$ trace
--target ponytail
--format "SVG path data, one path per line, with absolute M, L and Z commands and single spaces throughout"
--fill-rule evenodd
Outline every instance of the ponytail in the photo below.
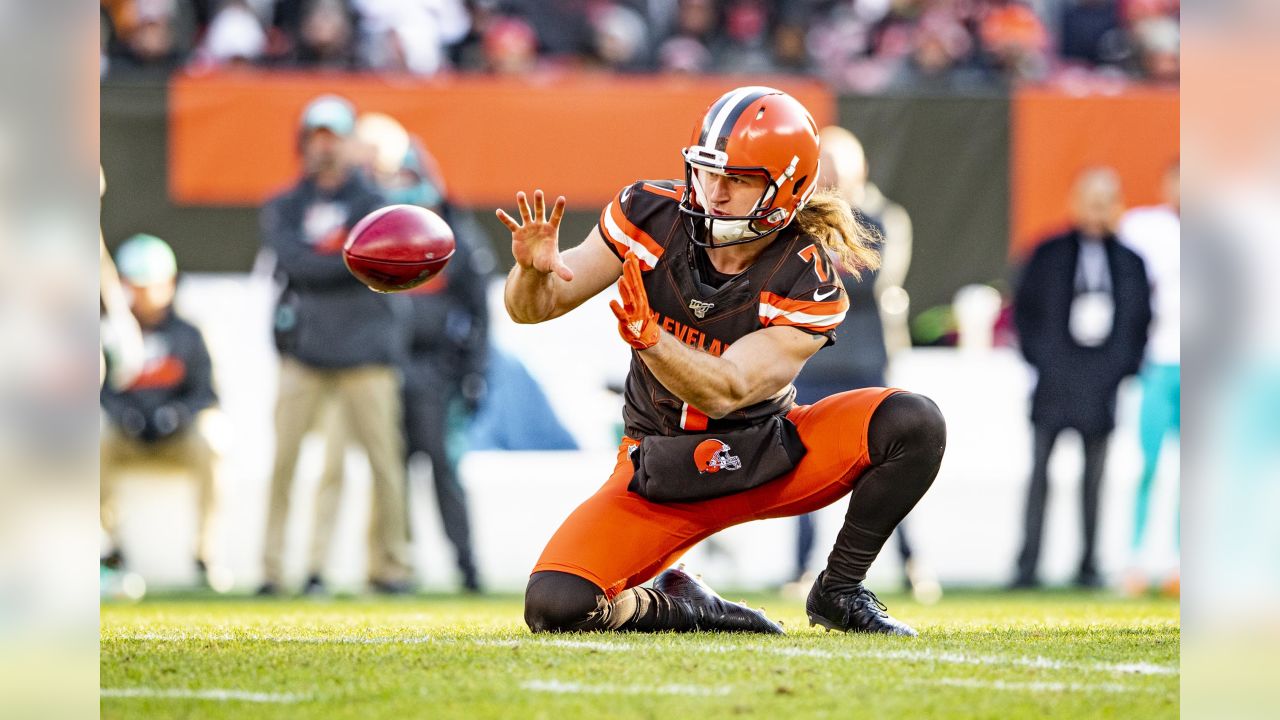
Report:
M 795 222 L 802 233 L 812 236 L 841 266 L 859 280 L 863 270 L 876 270 L 880 264 L 880 253 L 879 248 L 882 238 L 872 226 L 858 220 L 849 206 L 836 189 L 827 189 L 816 192 L 806 205 L 796 215 Z

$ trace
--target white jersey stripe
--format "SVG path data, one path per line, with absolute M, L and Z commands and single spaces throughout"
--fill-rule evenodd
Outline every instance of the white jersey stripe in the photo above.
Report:
M 651 270 L 655 267 L 659 259 L 644 244 L 632 238 L 624 232 L 614 219 L 612 215 L 612 202 L 602 215 L 605 222 L 605 229 L 610 238 L 617 243 L 626 246 L 637 255 L 642 262 Z
M 798 311 L 787 311 L 767 303 L 759 303 L 759 316 L 767 321 L 771 322 L 779 318 L 794 324 L 819 326 L 838 325 L 845 318 L 847 311 L 826 315 L 815 315 Z

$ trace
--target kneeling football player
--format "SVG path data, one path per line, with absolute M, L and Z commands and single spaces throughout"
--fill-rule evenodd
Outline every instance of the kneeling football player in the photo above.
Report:
M 548 218 L 543 193 L 518 194 L 519 222 L 500 209 L 497 216 L 511 230 L 515 265 L 505 284 L 505 304 L 515 322 L 538 323 L 563 315 L 616 282 L 623 302 L 612 301 L 620 335 L 633 348 L 624 406 L 625 435 L 610 479 L 570 515 L 546 546 L 528 581 L 524 616 L 532 631 L 736 631 L 782 633 L 782 628 L 755 609 L 723 600 L 698 579 L 671 565 L 691 546 L 725 528 L 752 520 L 806 514 L 849 496 L 849 507 L 828 562 L 809 593 L 806 608 L 811 623 L 838 630 L 915 636 L 915 630 L 893 618 L 862 581 L 886 539 L 933 483 L 945 447 L 945 423 L 935 403 L 922 396 L 892 388 L 868 388 L 833 395 L 811 405 L 795 406 L 793 380 L 807 359 L 830 342 L 849 305 L 833 262 L 856 274 L 879 263 L 874 238 L 836 193 L 815 193 L 820 142 L 813 117 L 795 98 L 769 87 L 740 87 L 709 106 L 684 153 L 684 181 L 639 181 L 621 190 L 602 211 L 598 225 L 581 245 L 560 254 L 558 232 L 566 201 L 558 197 Z

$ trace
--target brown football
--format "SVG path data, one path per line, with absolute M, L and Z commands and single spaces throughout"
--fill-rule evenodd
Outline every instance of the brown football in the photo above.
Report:
M 436 213 L 421 207 L 401 204 L 385 207 L 368 214 L 353 227 L 344 244 L 342 254 L 346 266 L 355 277 L 377 292 L 399 292 L 419 286 L 443 270 L 455 251 L 455 237 L 449 225 Z

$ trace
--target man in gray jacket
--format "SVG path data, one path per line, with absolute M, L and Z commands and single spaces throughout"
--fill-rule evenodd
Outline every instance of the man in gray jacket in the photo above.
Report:
M 303 112 L 299 140 L 305 173 L 296 185 L 268 202 L 261 214 L 263 243 L 276 257 L 276 276 L 281 288 L 274 320 L 275 341 L 281 356 L 279 389 L 275 417 L 276 444 L 264 552 L 264 578 L 258 594 L 277 594 L 282 584 L 285 528 L 300 444 L 326 399 L 333 398 L 355 440 L 366 450 L 372 471 L 373 495 L 368 571 L 371 588 L 383 592 L 403 592 L 411 588 L 401 422 L 400 380 L 395 366 L 403 347 L 402 320 L 394 298 L 371 292 L 348 272 L 339 252 L 350 228 L 364 216 L 384 204 L 383 198 L 350 162 L 346 143 L 354 127 L 354 108 L 343 98 L 327 95 L 314 99 Z

